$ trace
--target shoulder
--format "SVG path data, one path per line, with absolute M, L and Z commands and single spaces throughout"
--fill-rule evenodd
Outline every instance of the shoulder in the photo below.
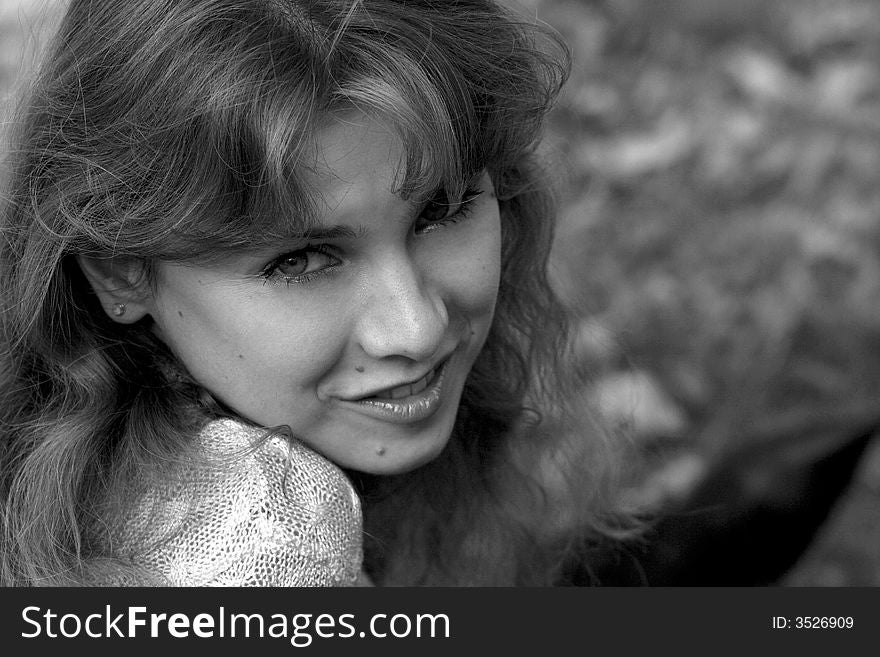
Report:
M 355 584 L 361 565 L 362 524 L 359 498 L 344 473 L 337 466 L 296 440 L 230 419 L 221 419 L 208 423 L 198 436 L 194 457 L 170 469 L 168 475 L 143 487 L 113 537 L 112 556 L 171 585 L 284 586 L 327 586 Z
M 253 497 L 253 486 L 284 507 L 294 503 L 288 510 L 289 515 L 313 520 L 345 510 L 349 513 L 359 509 L 359 500 L 346 475 L 334 464 L 296 439 L 289 437 L 286 433 L 272 432 L 231 419 L 222 419 L 208 423 L 199 435 L 199 450 L 210 459 L 209 471 L 236 487 L 242 495 Z M 197 483 L 205 473 L 203 467 L 195 467 L 191 471 Z M 227 497 L 226 492 L 215 491 Z

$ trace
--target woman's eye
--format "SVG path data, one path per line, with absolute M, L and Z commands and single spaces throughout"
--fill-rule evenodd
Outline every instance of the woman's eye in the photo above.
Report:
M 326 251 L 326 247 L 320 246 L 316 247 L 307 247 L 284 255 L 277 259 L 262 273 L 267 280 L 277 278 L 288 283 L 296 283 L 307 282 L 332 268 L 341 262 L 338 258 Z
M 453 207 L 449 202 L 445 190 L 440 190 L 431 198 L 425 206 L 421 214 L 421 218 L 429 222 L 436 222 L 445 219 Z
M 277 264 L 277 271 L 283 275 L 291 277 L 299 276 L 308 271 L 309 267 L 310 257 L 308 253 L 302 252 L 285 257 Z
M 418 218 L 416 229 L 419 232 L 424 232 L 449 223 L 453 223 L 467 217 L 471 210 L 472 203 L 483 193 L 479 190 L 467 189 L 460 199 L 450 200 L 445 189 L 439 189 L 423 207 Z

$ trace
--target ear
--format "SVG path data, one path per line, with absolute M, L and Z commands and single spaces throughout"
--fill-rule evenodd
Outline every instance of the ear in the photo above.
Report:
M 124 324 L 131 324 L 148 315 L 148 305 L 151 295 L 147 281 L 145 262 L 139 259 L 127 257 L 96 258 L 79 255 L 77 260 L 80 267 L 100 301 L 105 312 L 113 321 Z

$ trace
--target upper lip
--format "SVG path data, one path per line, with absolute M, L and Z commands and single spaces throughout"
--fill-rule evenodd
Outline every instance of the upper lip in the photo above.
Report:
M 380 393 L 403 386 L 415 384 L 430 373 L 442 367 L 449 358 L 448 354 L 429 366 L 422 370 L 421 374 L 394 382 L 382 382 L 365 389 L 361 392 L 345 397 L 346 400 L 353 401 L 376 396 Z

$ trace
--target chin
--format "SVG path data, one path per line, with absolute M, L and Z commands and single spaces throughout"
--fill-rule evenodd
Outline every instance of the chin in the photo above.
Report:
M 404 474 L 415 470 L 435 460 L 447 446 L 449 439 L 448 435 L 441 439 L 432 441 L 428 444 L 414 445 L 405 442 L 388 444 L 383 454 L 369 452 L 347 464 L 343 467 L 368 474 L 384 476 L 391 476 Z

